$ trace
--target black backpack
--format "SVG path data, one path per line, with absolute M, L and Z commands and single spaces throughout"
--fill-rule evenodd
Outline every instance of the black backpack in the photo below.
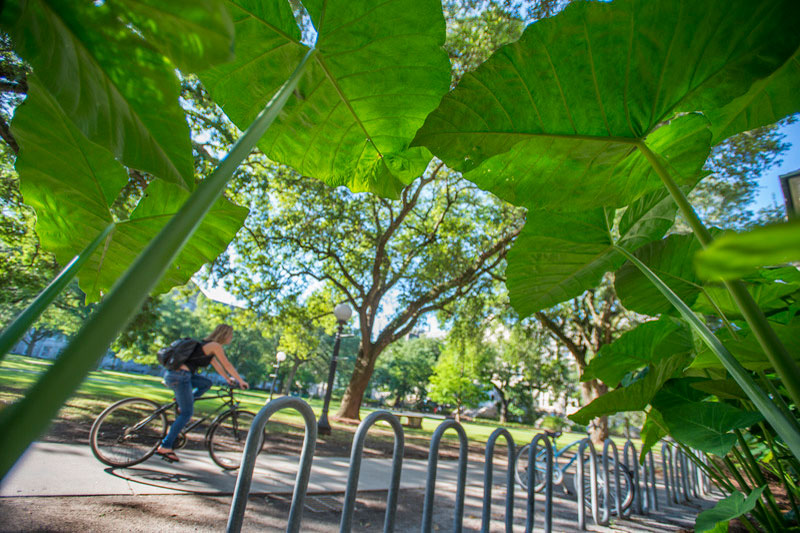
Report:
M 157 355 L 159 363 L 169 370 L 176 370 L 188 360 L 200 342 L 191 338 L 183 338 L 173 342 L 171 345 L 160 350 Z

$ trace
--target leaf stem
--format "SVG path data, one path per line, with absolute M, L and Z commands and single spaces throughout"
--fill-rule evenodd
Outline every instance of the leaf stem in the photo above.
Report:
M 50 420 L 103 354 L 116 336 L 127 324 L 224 190 L 233 173 L 252 150 L 277 117 L 299 81 L 314 51 L 310 50 L 300 62 L 291 76 L 276 93 L 212 174 L 202 182 L 176 215 L 156 236 L 117 282 L 95 313 L 78 333 L 51 367 L 27 393 L 25 397 L 0 411 L 0 476 L 4 476 L 31 442 L 46 428 Z
M 716 337 L 713 333 L 667 285 L 638 258 L 623 248 L 615 246 L 617 250 L 635 265 L 659 290 L 698 334 L 705 343 L 717 356 L 722 364 L 776 431 L 786 443 L 791 452 L 796 458 L 800 459 L 800 432 L 797 428 L 796 420 L 787 417 L 769 398 L 739 362 Z
M 113 221 L 90 243 L 77 255 L 73 258 L 51 282 L 5 330 L 0 335 L 0 361 L 22 337 L 50 304 L 75 277 L 78 272 L 98 247 L 115 227 Z
M 737 280 L 723 282 L 736 304 L 790 395 L 796 406 L 800 404 L 800 368 L 772 329 L 763 313 L 747 290 L 743 282 Z M 700 243 L 705 248 L 712 242 L 713 238 L 698 216 L 683 192 L 674 181 L 660 159 L 648 148 L 644 142 L 640 141 L 637 146 L 657 173 L 689 224 Z

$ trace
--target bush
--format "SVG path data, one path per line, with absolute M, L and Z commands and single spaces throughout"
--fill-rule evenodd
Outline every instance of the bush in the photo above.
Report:
M 567 426 L 567 422 L 561 417 L 552 415 L 549 415 L 544 417 L 540 423 L 540 428 L 552 431 L 561 431 Z

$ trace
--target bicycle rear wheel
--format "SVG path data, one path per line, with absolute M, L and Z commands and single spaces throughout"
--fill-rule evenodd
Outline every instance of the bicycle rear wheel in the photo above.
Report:
M 631 475 L 627 468 L 623 465 L 617 465 L 614 460 L 609 460 L 609 471 L 610 485 L 607 485 L 604 473 L 602 469 L 602 462 L 598 460 L 598 475 L 597 479 L 598 503 L 598 508 L 602 509 L 605 503 L 605 497 L 609 498 L 609 508 L 612 514 L 616 514 L 616 492 L 614 489 L 614 483 L 616 482 L 615 469 L 619 467 L 620 479 L 620 484 L 619 491 L 621 502 L 621 512 L 625 513 L 632 503 L 634 496 L 634 489 Z M 591 509 L 591 493 L 590 474 L 588 469 L 583 487 L 584 493 L 584 503 L 587 508 Z M 573 486 L 577 484 L 577 473 L 573 478 Z M 605 494 L 607 486 L 609 494 Z M 575 488 L 576 494 L 578 489 L 576 485 Z M 588 458 L 587 460 L 587 470 L 588 468 Z
M 209 453 L 213 461 L 223 469 L 232 470 L 239 468 L 242 460 L 245 444 L 255 416 L 253 412 L 242 410 L 233 410 L 222 414 L 209 430 L 208 443 Z M 263 447 L 264 439 L 262 434 L 259 450 Z
M 90 446 L 95 457 L 103 463 L 113 467 L 127 467 L 140 463 L 150 457 L 156 450 L 167 431 L 167 420 L 164 412 L 157 412 L 160 406 L 153 401 L 143 398 L 127 398 L 113 404 L 103 411 L 94 422 L 90 431 Z

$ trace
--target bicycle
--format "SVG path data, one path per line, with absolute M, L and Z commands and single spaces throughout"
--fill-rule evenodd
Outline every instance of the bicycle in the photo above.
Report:
M 556 440 L 563 432 L 544 431 L 553 443 L 553 459 L 552 482 L 554 486 L 562 485 L 568 493 L 571 492 L 564 483 L 567 471 L 579 457 L 576 451 L 569 460 L 559 464 L 558 459 L 572 448 L 579 445 L 580 441 L 576 441 L 558 450 Z M 621 510 L 624 514 L 632 503 L 634 496 L 632 477 L 627 467 L 623 464 L 619 464 L 621 504 Z M 517 482 L 525 491 L 528 487 L 528 477 L 529 443 L 523 446 L 516 455 L 515 462 L 515 478 Z M 534 491 L 538 493 L 542 491 L 546 484 L 546 451 L 542 445 L 537 451 L 535 459 L 534 478 Z M 607 493 L 610 493 L 609 507 L 616 510 L 616 492 L 612 490 L 606 491 L 605 473 L 602 467 L 602 460 L 597 460 L 597 477 L 598 497 L 604 499 L 599 503 L 602 507 Z M 585 495 L 584 502 L 587 507 L 591 506 L 591 484 L 587 458 L 587 473 L 585 477 L 583 490 Z M 609 477 L 614 480 L 616 475 L 617 465 L 613 459 L 609 459 Z M 572 477 L 572 492 L 577 493 L 577 474 Z
M 128 467 L 141 463 L 153 455 L 169 429 L 168 411 L 177 406 L 176 401 L 161 405 L 149 399 L 132 397 L 121 400 L 111 405 L 98 415 L 91 427 L 89 441 L 93 453 L 99 461 L 113 467 Z M 240 403 L 234 398 L 234 387 L 224 386 L 214 395 L 200 397 L 194 401 L 223 399 L 223 403 L 212 413 L 189 423 L 181 432 L 174 445 L 175 450 L 182 448 L 187 442 L 187 434 L 207 420 L 214 417 L 206 432 L 204 442 L 213 461 L 223 469 L 232 470 L 239 468 L 246 440 L 255 415 L 253 412 L 238 408 Z M 263 433 L 260 448 L 265 444 Z

